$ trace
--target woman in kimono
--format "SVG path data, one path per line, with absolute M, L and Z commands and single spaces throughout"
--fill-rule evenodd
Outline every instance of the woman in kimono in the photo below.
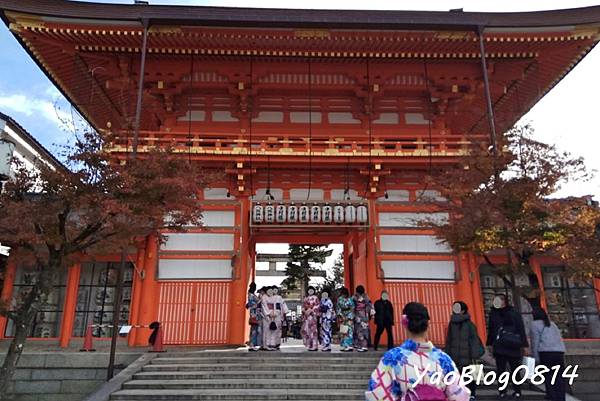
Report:
M 341 322 L 340 327 L 340 333 L 342 337 L 340 345 L 341 345 L 341 352 L 347 352 L 352 351 L 353 339 L 354 313 L 354 301 L 352 297 L 350 297 L 348 289 L 344 287 L 340 291 L 337 303 L 337 313 Z
M 308 351 L 318 351 L 318 337 L 317 324 L 320 312 L 320 303 L 319 299 L 315 293 L 315 288 L 309 285 L 307 292 L 308 295 L 303 299 L 302 309 L 303 323 L 301 332 L 304 346 L 308 348 Z
M 408 338 L 402 345 L 386 352 L 373 372 L 369 381 L 368 390 L 365 394 L 365 401 L 389 401 L 431 399 L 453 401 L 470 401 L 470 391 L 460 379 L 460 373 L 451 358 L 445 353 L 434 346 L 427 338 L 430 318 L 426 307 L 420 303 L 410 302 L 403 308 L 402 324 L 407 330 Z
M 266 349 L 271 351 L 279 349 L 281 344 L 282 326 L 283 318 L 288 311 L 287 307 L 281 296 L 278 293 L 278 288 L 275 286 L 267 288 L 267 295 L 262 303 L 263 309 L 263 328 L 264 332 L 263 336 L 264 340 L 263 344 Z
M 256 285 L 253 281 L 249 286 L 248 295 L 248 300 L 246 306 L 249 311 L 250 339 L 249 337 L 249 351 L 257 351 L 260 347 L 262 343 L 262 314 L 259 295 L 258 297 L 255 293 L 256 289 Z
M 322 349 L 320 349 L 324 352 L 331 352 L 332 327 L 332 323 L 335 318 L 335 314 L 332 301 L 329 297 L 328 291 L 323 291 L 321 295 L 320 308 L 320 337 Z
M 363 286 L 361 285 L 356 287 L 356 292 L 353 298 L 354 302 L 354 347 L 359 352 L 364 352 L 368 350 L 369 325 L 369 321 L 372 310 L 372 305 L 367 295 Z

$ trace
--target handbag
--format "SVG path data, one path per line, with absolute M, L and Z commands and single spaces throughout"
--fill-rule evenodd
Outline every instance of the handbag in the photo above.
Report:
M 252 316 L 249 319 L 249 325 L 258 325 L 258 321 L 256 317 Z
M 508 348 L 520 348 L 522 344 L 522 339 L 520 335 L 507 330 L 502 326 L 499 329 L 494 343 L 501 345 Z
M 344 324 L 340 325 L 339 333 L 340 332 L 342 334 L 347 334 L 349 330 L 349 326 Z
M 269 326 L 269 329 L 273 331 L 276 330 L 277 330 L 277 326 L 275 322 L 273 321 L 272 321 Z

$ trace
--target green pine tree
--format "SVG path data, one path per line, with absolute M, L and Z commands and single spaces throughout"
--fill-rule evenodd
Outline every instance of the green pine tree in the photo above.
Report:
M 344 286 L 344 265 L 343 254 L 340 254 L 335 261 L 330 274 L 326 278 L 322 285 L 319 289 L 319 291 L 328 290 L 330 294 L 336 289 Z
M 289 289 L 294 289 L 299 288 L 303 297 L 305 295 L 311 275 L 311 269 L 314 270 L 316 268 L 310 263 L 322 265 L 334 250 L 328 248 L 328 245 L 298 245 L 290 244 L 288 253 L 289 259 L 286 269 L 287 278 L 282 281 L 282 285 Z

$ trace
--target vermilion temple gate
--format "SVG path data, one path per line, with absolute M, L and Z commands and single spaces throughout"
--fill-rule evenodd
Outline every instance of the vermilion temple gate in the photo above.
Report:
M 438 206 L 446 201 L 426 180 L 476 147 L 489 147 L 491 127 L 503 133 L 549 90 L 598 40 L 599 9 L 507 14 L 288 10 L 242 10 L 222 8 L 114 5 L 24 1 L 4 1 L 3 18 L 18 39 L 58 87 L 95 128 L 119 135 L 112 147 L 115 158 L 124 157 L 135 146 L 140 155 L 156 144 L 173 143 L 181 156 L 219 175 L 198 199 L 204 212 L 204 225 L 183 233 L 168 233 L 168 242 L 160 248 L 153 237 L 130 258 L 135 262 L 131 272 L 130 296 L 122 319 L 136 325 L 163 321 L 166 341 L 171 344 L 242 344 L 246 323 L 246 289 L 254 268 L 255 242 L 343 242 L 347 286 L 364 285 L 373 299 L 386 287 L 399 313 L 404 302 L 418 299 L 429 306 L 433 320 L 432 339 L 442 343 L 451 303 L 457 298 L 466 301 L 482 333 L 484 314 L 477 259 L 469 254 L 456 255 L 418 224 L 421 219 L 447 219 Z M 55 334 L 64 346 L 87 320 L 77 320 L 83 278 L 90 267 L 84 264 L 70 269 L 61 324 Z M 148 332 L 139 329 L 130 336 L 130 344 L 145 345 Z M 12 282 L 6 281 L 4 295 L 12 293 Z

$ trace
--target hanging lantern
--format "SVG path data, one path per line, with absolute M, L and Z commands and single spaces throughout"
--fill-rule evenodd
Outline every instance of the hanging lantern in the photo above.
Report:
M 366 224 L 368 221 L 368 210 L 366 206 L 361 204 L 357 208 L 356 215 L 357 213 L 357 220 L 359 224 Z
M 252 216 L 252 221 L 255 223 L 262 223 L 264 218 L 264 210 L 262 205 L 258 204 L 254 206 Z
M 298 220 L 298 207 L 293 204 L 291 204 L 287 209 L 287 219 L 288 223 L 296 223 Z
M 275 208 L 272 204 L 268 204 L 265 208 L 265 222 L 270 224 L 274 222 L 275 220 Z
M 333 209 L 331 206 L 327 205 L 325 205 L 322 209 L 322 219 L 323 223 L 329 224 L 332 222 L 333 218 Z
M 333 209 L 333 219 L 336 224 L 340 224 L 344 222 L 344 213 L 345 215 L 344 207 L 341 205 L 336 205 Z
M 320 223 L 321 221 L 321 208 L 320 206 L 316 204 L 311 207 L 311 223 L 316 224 Z
M 309 207 L 305 205 L 302 205 L 299 209 L 299 219 L 300 223 L 309 223 L 310 218 L 310 214 Z
M 286 221 L 286 206 L 281 204 L 276 207 L 276 222 L 279 223 L 285 223 Z
M 355 223 L 356 221 L 356 207 L 351 204 L 346 206 L 345 211 L 345 222 L 349 224 Z

